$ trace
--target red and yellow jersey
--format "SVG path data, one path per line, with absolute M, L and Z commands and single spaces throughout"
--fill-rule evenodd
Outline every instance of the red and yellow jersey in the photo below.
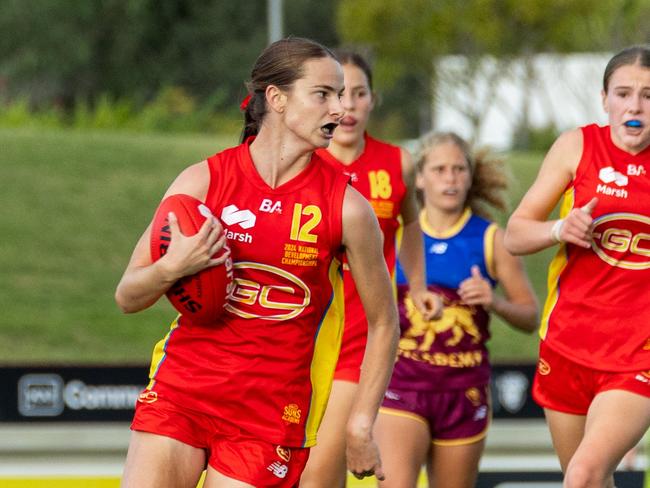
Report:
M 155 347 L 149 388 L 176 403 L 230 421 L 261 439 L 287 446 L 309 446 L 313 444 L 327 401 L 341 340 L 341 262 L 342 205 L 347 179 L 314 155 L 309 165 L 295 178 L 276 188 L 269 187 L 258 174 L 250 157 L 248 142 L 208 158 L 211 180 L 205 203 L 223 223 L 233 256 L 235 288 L 219 320 L 208 328 L 185 323 L 182 316 L 173 324 L 170 333 Z
M 400 225 L 398 218 L 401 212 L 401 205 L 406 193 L 406 186 L 403 179 L 401 149 L 396 146 L 377 140 L 365 134 L 365 148 L 359 158 L 350 164 L 344 164 L 324 149 L 317 150 L 317 154 L 339 172 L 349 177 L 351 185 L 369 201 L 378 219 L 384 238 L 383 252 L 393 282 L 396 260 L 396 235 Z M 341 354 L 341 366 L 359 368 L 365 348 L 367 329 L 367 320 L 351 274 L 346 265 L 344 273 L 345 305 L 345 332 Z
M 599 201 L 593 212 L 592 248 L 586 249 L 569 244 L 561 244 L 549 268 L 548 286 L 549 292 L 543 311 L 540 335 L 550 348 L 576 362 L 598 370 L 617 371 L 636 371 L 650 368 L 650 232 L 650 147 L 635 156 L 613 145 L 609 126 L 590 125 L 583 128 L 583 153 L 576 171 L 576 177 L 565 193 L 560 212 L 563 218 L 574 208 L 581 207 L 597 196 Z

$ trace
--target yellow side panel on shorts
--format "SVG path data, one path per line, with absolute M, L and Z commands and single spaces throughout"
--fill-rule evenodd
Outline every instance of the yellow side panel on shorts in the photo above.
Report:
M 566 245 L 560 242 L 558 251 L 549 266 L 547 285 L 548 292 L 541 319 L 539 334 L 542 339 L 545 339 L 548 331 L 548 324 L 550 316 L 559 298 L 560 291 L 559 288 L 559 280 L 560 276 L 567 264 Z M 566 191 L 560 209 L 560 218 L 564 218 L 570 212 L 574 205 L 574 192 L 572 187 Z
M 155 384 L 155 376 L 166 355 L 166 345 L 172 333 L 178 326 L 180 315 L 170 324 L 170 330 L 167 335 L 156 344 L 153 351 L 149 375 L 150 381 L 146 389 L 152 389 Z
M 341 265 L 339 261 L 334 259 L 330 266 L 329 277 L 332 286 L 333 294 L 330 304 L 323 318 L 316 334 L 314 350 L 311 366 L 311 374 L 312 394 L 310 406 L 305 426 L 305 434 L 304 447 L 310 447 L 315 443 L 317 431 L 325 411 L 331 389 L 334 372 L 340 351 L 343 328 L 344 310 L 343 282 L 341 272 Z

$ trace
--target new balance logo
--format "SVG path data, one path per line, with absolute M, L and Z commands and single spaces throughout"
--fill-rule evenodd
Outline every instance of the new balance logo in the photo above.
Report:
M 344 171 L 344 174 L 350 177 L 351 182 L 358 182 L 359 179 L 357 173 L 355 172 L 350 172 Z
M 234 205 L 230 205 L 223 208 L 221 215 L 221 219 L 225 224 L 230 226 L 237 224 L 244 229 L 248 229 L 254 227 L 256 222 L 256 215 L 249 210 L 240 210 Z
M 429 249 L 429 252 L 433 254 L 439 254 L 437 255 L 445 254 L 448 247 L 448 244 L 445 242 L 436 242 L 431 245 Z
M 486 418 L 488 413 L 487 406 L 485 405 L 481 405 L 475 412 L 473 418 L 474 421 L 477 421 L 482 420 Z
M 401 400 L 401 396 L 398 394 L 390 390 L 387 390 L 385 393 L 385 397 L 388 399 L 397 401 Z
M 282 213 L 282 207 L 280 201 L 273 201 L 269 199 L 263 199 L 261 204 L 259 208 L 260 211 L 270 213 Z
M 266 468 L 270 471 L 277 477 L 282 479 L 286 477 L 288 471 L 288 467 L 287 466 L 282 464 L 278 461 L 275 461 L 270 465 Z

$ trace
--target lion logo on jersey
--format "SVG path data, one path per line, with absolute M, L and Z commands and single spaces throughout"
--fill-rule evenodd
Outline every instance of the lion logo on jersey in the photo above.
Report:
M 445 341 L 445 346 L 456 346 L 467 333 L 472 339 L 472 343 L 477 344 L 481 339 L 481 334 L 474 320 L 472 309 L 465 306 L 459 305 L 455 302 L 445 304 L 441 319 L 426 321 L 417 309 L 409 296 L 403 300 L 406 307 L 406 315 L 411 325 L 399 343 L 399 348 L 408 351 L 418 350 L 423 351 L 429 351 L 438 334 L 451 331 L 452 337 Z M 418 348 L 418 339 L 422 340 Z

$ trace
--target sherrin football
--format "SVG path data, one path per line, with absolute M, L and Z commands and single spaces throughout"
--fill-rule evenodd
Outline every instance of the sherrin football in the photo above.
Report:
M 224 264 L 205 269 L 193 275 L 184 277 L 179 280 L 167 291 L 166 296 L 174 307 L 191 323 L 202 325 L 210 325 L 221 313 L 234 284 L 232 259 L 229 257 Z M 197 233 L 207 218 L 215 218 L 208 207 L 199 200 L 189 195 L 183 194 L 175 194 L 169 196 L 162 201 L 155 214 L 151 230 L 150 247 L 151 257 L 154 262 L 165 255 L 171 242 L 171 232 L 168 220 L 168 215 L 171 211 L 176 215 L 180 230 L 186 236 L 191 236 Z M 212 257 L 216 258 L 228 250 L 227 245 Z

